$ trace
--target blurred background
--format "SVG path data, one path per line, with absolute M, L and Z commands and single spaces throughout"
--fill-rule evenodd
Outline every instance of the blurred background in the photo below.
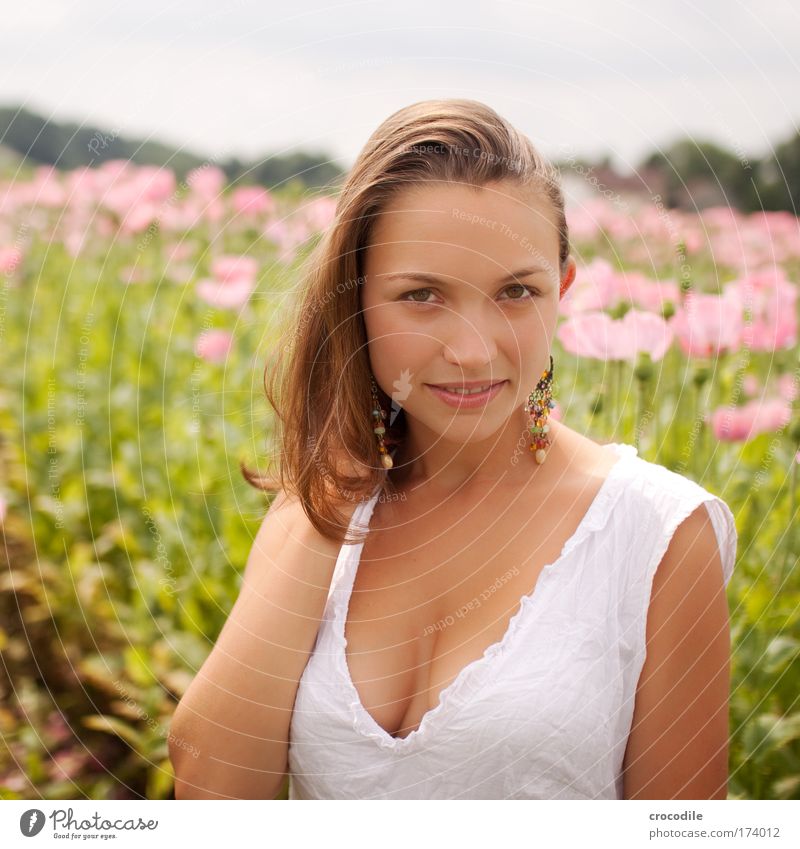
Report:
M 561 169 L 578 278 L 561 306 L 555 416 L 597 440 L 635 443 L 641 456 L 691 477 L 730 503 L 740 532 L 737 565 L 729 590 L 733 642 L 730 798 L 800 798 L 800 659 L 797 509 L 800 437 L 797 291 L 800 273 L 797 9 L 788 3 L 664 2 L 644 5 L 576 0 L 563 9 L 535 2 L 393 3 L 161 3 L 37 2 L 4 11 L 0 103 L 0 798 L 172 798 L 173 778 L 167 750 L 171 711 L 209 652 L 237 595 L 244 564 L 268 502 L 242 479 L 238 463 L 265 469 L 273 423 L 261 384 L 264 365 L 296 294 L 298 266 L 334 216 L 337 189 L 362 145 L 382 119 L 411 102 L 438 97 L 468 97 L 486 102 L 523 131 Z

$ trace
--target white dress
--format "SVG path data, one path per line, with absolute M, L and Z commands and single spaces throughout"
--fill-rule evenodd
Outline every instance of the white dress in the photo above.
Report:
M 524 596 L 503 637 L 465 668 L 441 694 L 439 704 L 425 714 L 418 729 L 404 738 L 394 738 L 374 721 L 361 703 L 346 664 L 344 623 L 363 544 L 341 546 L 317 639 L 298 687 L 288 741 L 289 799 L 622 799 L 622 764 L 631 726 L 637 684 L 645 658 L 646 622 L 653 576 L 678 525 L 704 502 L 715 528 L 726 586 L 733 571 L 738 540 L 733 515 L 725 502 L 686 477 L 639 457 L 633 445 L 611 443 L 619 457 L 580 524 L 555 561 L 545 566 L 532 593 Z M 350 522 L 368 526 L 379 491 L 357 507 Z

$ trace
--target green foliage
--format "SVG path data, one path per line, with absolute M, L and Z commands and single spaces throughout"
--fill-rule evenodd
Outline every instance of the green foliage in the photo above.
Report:
M 201 155 L 148 139 L 128 138 L 113 128 L 98 128 L 86 123 L 79 124 L 56 121 L 21 107 L 0 107 L 0 136 L 6 149 L 23 157 L 27 166 L 52 165 L 62 170 L 99 165 L 106 161 L 125 159 L 138 164 L 169 167 L 182 181 L 192 169 L 203 166 L 209 160 Z M 332 163 L 330 156 L 323 153 L 294 152 L 290 154 L 265 156 L 248 163 L 232 158 L 218 163 L 231 182 L 253 183 L 280 190 L 292 179 L 302 187 L 334 185 L 342 175 L 341 169 Z
M 6 297 L 6 336 L 0 350 L 0 475 L 9 503 L 2 550 L 6 568 L 0 572 L 0 693 L 0 798 L 169 798 L 173 780 L 168 754 L 169 723 L 176 703 L 209 653 L 237 596 L 241 573 L 267 501 L 240 478 L 239 459 L 255 464 L 251 446 L 266 444 L 271 424 L 259 380 L 265 353 L 274 340 L 273 321 L 284 293 L 280 267 L 264 276 L 250 305 L 239 316 L 211 308 L 196 299 L 192 283 L 207 273 L 209 234 L 195 233 L 194 275 L 182 284 L 162 277 L 163 241 L 157 236 L 142 251 L 125 242 L 73 259 L 58 242 L 35 238 L 27 253 L 25 272 Z M 786 532 L 798 522 L 786 477 L 796 451 L 783 434 L 761 436 L 747 444 L 716 444 L 700 414 L 733 398 L 738 365 L 729 357 L 714 362 L 705 381 L 693 381 L 694 367 L 675 348 L 658 364 L 641 363 L 638 372 L 558 355 L 561 397 L 570 398 L 569 423 L 601 440 L 636 441 L 642 456 L 699 480 L 731 504 L 740 534 L 739 559 L 729 591 L 733 643 L 730 795 L 738 799 L 800 797 L 800 714 L 797 703 L 800 657 L 796 613 L 800 598 L 795 537 Z M 210 327 L 232 330 L 236 342 L 224 367 L 196 358 L 192 347 L 197 334 Z M 273 247 L 260 241 L 256 254 L 242 234 L 224 233 L 224 252 L 256 255 L 266 270 L 276 266 Z M 793 369 L 792 352 L 752 355 L 755 374 Z M 122 270 L 138 262 L 148 272 L 144 283 L 124 284 Z M 697 280 L 715 279 L 711 263 L 698 256 L 692 264 Z M 604 250 L 593 244 L 581 253 L 587 258 Z M 669 274 L 669 249 L 661 257 Z
M 6 671 L 0 674 L 0 729 L 0 795 L 27 798 L 168 798 L 172 792 L 172 770 L 168 758 L 169 723 L 176 703 L 210 650 L 236 598 L 243 566 L 269 501 L 240 477 L 239 460 L 256 465 L 252 446 L 265 446 L 271 432 L 260 382 L 263 348 L 272 342 L 270 297 L 282 298 L 278 275 L 262 279 L 250 305 L 239 315 L 203 304 L 194 294 L 194 281 L 209 272 L 202 253 L 192 279 L 181 285 L 158 276 L 162 248 L 156 238 L 140 252 L 131 245 L 73 260 L 60 244 L 35 241 L 27 252 L 26 273 L 7 298 L 7 335 L 0 357 L 4 377 L 0 397 L 0 480 L 10 508 L 4 528 L 8 562 L 0 586 L 0 644 Z M 193 343 L 202 329 L 232 330 L 236 341 L 224 366 L 197 358 Z M 137 261 L 154 274 L 142 283 L 123 283 L 122 270 Z M 266 269 L 275 265 L 274 246 L 262 239 L 260 259 Z M 226 248 L 244 254 L 241 237 L 230 235 Z M 38 733 L 54 722 L 64 722 L 63 734 Z

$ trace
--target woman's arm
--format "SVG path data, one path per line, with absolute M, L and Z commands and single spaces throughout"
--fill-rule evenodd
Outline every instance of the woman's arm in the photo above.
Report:
M 169 754 L 175 771 L 175 799 L 224 798 L 275 799 L 282 787 L 287 770 L 289 727 L 298 684 L 316 638 L 340 546 L 321 536 L 311 525 L 298 500 L 288 501 L 282 493 L 273 503 L 256 536 L 244 574 L 240 594 L 213 649 L 176 708 L 170 728 Z
M 628 799 L 723 799 L 727 798 L 728 765 L 730 662 L 730 637 L 728 607 L 717 540 L 705 505 L 701 505 L 678 527 L 654 577 L 646 628 L 647 654 L 637 689 L 633 721 L 624 762 L 624 796 Z

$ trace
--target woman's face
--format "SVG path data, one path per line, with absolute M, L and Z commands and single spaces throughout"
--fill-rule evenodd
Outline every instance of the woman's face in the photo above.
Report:
M 396 197 L 376 220 L 365 258 L 361 303 L 366 327 L 371 368 L 378 384 L 406 414 L 410 430 L 421 425 L 432 434 L 459 442 L 479 441 L 491 436 L 520 409 L 548 366 L 560 296 L 574 280 L 575 264 L 571 257 L 563 279 L 558 270 L 559 242 L 554 211 L 546 196 L 530 192 L 524 197 L 517 186 L 501 181 L 476 190 L 460 184 L 431 184 L 412 187 Z M 489 402 L 476 407 L 447 404 L 428 384 L 453 386 L 474 381 L 504 384 Z

